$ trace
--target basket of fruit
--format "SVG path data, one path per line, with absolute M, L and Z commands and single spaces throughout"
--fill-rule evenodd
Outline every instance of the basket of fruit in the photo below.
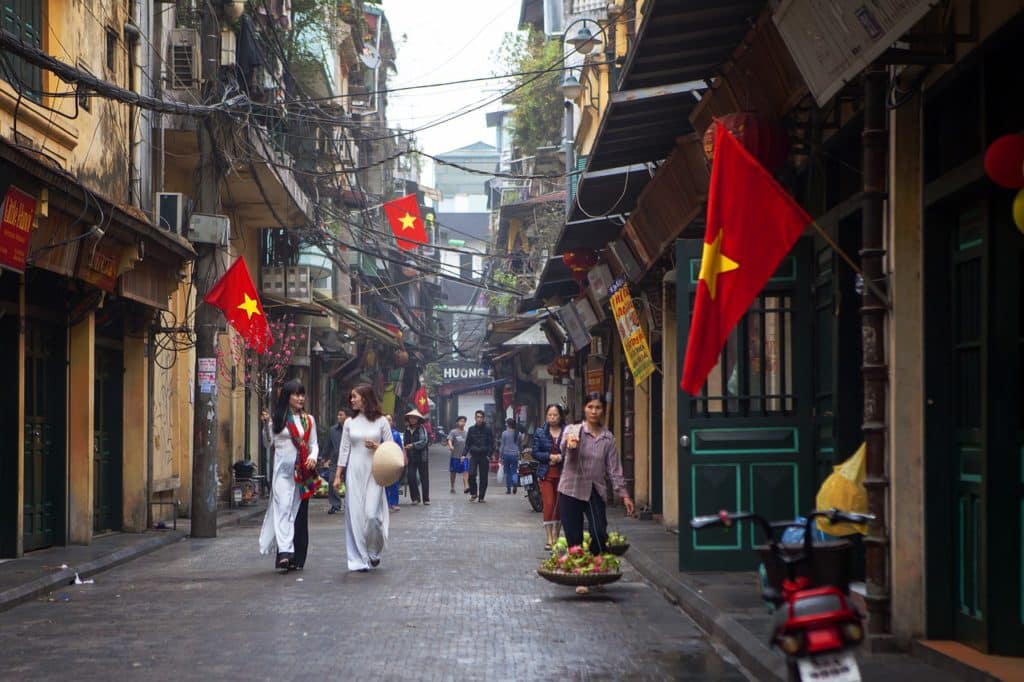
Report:
M 579 587 L 586 587 L 606 584 L 617 581 L 622 577 L 621 569 L 618 559 L 611 554 L 593 555 L 580 546 L 560 549 L 557 545 L 550 558 L 543 562 L 537 572 L 543 578 L 556 584 Z
M 608 534 L 607 549 L 608 553 L 618 556 L 624 555 L 631 545 L 629 543 L 625 535 L 613 531 Z

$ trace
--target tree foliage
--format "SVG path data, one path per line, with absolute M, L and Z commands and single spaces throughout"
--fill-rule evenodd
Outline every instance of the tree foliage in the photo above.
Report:
M 509 94 L 504 98 L 504 102 L 515 106 L 510 116 L 513 151 L 516 156 L 532 156 L 538 147 L 556 146 L 562 138 L 563 100 L 560 88 L 561 70 L 553 70 L 549 73 L 514 76 Z M 507 73 L 527 73 L 558 68 L 563 56 L 560 42 L 556 40 L 547 40 L 543 33 L 532 30 L 529 32 L 506 33 L 497 56 L 498 65 Z

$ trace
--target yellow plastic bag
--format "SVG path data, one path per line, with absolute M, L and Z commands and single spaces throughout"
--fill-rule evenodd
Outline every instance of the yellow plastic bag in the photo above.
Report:
M 854 455 L 844 462 L 833 467 L 833 473 L 828 476 L 818 491 L 816 499 L 816 508 L 822 510 L 834 508 L 844 511 L 858 513 L 868 513 L 866 489 L 863 484 L 866 465 L 866 446 L 862 443 Z M 859 533 L 863 535 L 867 535 L 867 525 L 841 522 L 832 524 L 826 519 L 818 517 L 816 521 L 818 528 L 827 534 L 837 536 Z

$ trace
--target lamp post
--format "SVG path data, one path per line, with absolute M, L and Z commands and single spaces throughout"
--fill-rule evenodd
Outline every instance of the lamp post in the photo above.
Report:
M 573 152 L 573 102 L 580 95 L 582 87 L 579 81 L 569 70 L 560 85 L 564 98 L 564 134 L 562 143 L 565 165 L 566 183 L 566 197 L 565 210 L 568 217 L 573 199 L 569 190 L 573 181 L 571 174 L 576 170 Z M 563 32 L 563 41 L 573 47 L 573 51 L 584 56 L 588 55 L 601 45 L 600 34 L 605 31 L 596 20 L 584 17 L 570 22 Z M 597 34 L 587 28 L 587 22 L 593 22 L 597 27 Z M 570 38 L 570 30 L 579 23 L 580 27 L 576 33 Z

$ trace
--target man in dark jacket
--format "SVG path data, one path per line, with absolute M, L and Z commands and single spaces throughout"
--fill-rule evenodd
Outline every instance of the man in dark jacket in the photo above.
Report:
M 331 427 L 329 434 L 329 445 L 322 460 L 326 467 L 327 475 L 322 474 L 326 480 L 331 481 L 330 477 L 337 464 L 344 424 L 348 416 L 344 409 L 339 409 L 336 418 L 336 424 Z M 334 514 L 343 510 L 343 501 L 334 486 L 328 485 L 328 498 L 330 506 L 327 514 Z
M 489 459 L 493 446 L 493 437 L 490 430 L 485 423 L 485 413 L 479 409 L 475 414 L 475 424 L 468 429 L 466 436 L 465 450 L 469 456 L 469 479 L 470 501 L 484 502 L 486 492 L 488 484 L 489 468 Z

